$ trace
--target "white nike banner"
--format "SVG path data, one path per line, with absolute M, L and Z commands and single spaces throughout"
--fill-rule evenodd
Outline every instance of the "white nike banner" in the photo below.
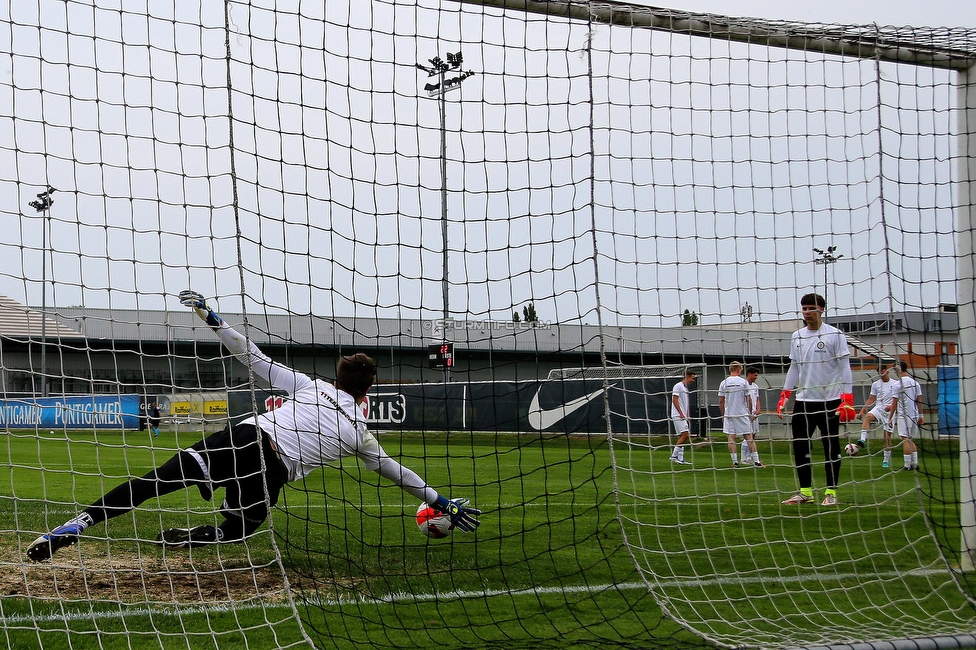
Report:
M 479 431 L 607 434 L 609 420 L 611 432 L 630 435 L 665 434 L 669 431 L 671 392 L 674 383 L 681 378 L 614 379 L 605 386 L 602 380 L 578 379 L 513 382 L 462 382 L 376 385 L 369 393 L 368 421 L 373 430 L 432 431 Z M 693 414 L 698 413 L 697 394 L 692 392 L 690 409 Z M 692 418 L 692 433 L 697 434 L 698 421 Z

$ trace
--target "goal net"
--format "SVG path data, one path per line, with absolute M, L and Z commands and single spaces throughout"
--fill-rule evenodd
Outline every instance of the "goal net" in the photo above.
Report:
M 976 30 L 801 24 L 688 13 L 612 2 L 197 2 L 91 3 L 7 2 L 0 16 L 0 390 L 0 621 L 10 647 L 670 647 L 976 647 L 976 421 L 971 384 L 976 371 L 973 234 Z M 280 364 L 331 383 L 339 356 L 365 351 L 380 367 L 363 414 L 384 450 L 444 496 L 469 499 L 482 513 L 477 531 L 429 539 L 417 526 L 418 501 L 350 456 L 287 484 L 269 509 L 268 521 L 242 542 L 171 549 L 156 542 L 162 530 L 218 523 L 234 514 L 221 487 L 209 502 L 196 487 L 159 496 L 85 530 L 76 542 L 35 563 L 27 552 L 37 538 L 82 515 L 90 504 L 227 426 L 286 405 L 290 396 L 234 357 L 178 295 L 187 288 L 201 292 L 225 320 Z M 898 380 L 901 361 L 919 384 L 922 426 L 904 441 L 863 416 L 839 427 L 839 459 L 813 435 L 809 487 L 794 455 L 795 393 L 778 416 L 803 294 L 826 297 L 825 321 L 846 334 L 855 410 L 862 412 L 884 367 Z M 724 433 L 727 383 L 735 361 L 756 390 L 754 447 Z M 808 487 L 807 503 L 782 503 Z

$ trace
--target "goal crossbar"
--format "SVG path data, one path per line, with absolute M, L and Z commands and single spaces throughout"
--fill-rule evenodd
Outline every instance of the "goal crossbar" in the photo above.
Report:
M 458 0 L 462 3 L 496 7 L 504 9 L 622 26 L 653 29 L 702 37 L 843 56 L 963 70 L 976 64 L 976 39 L 964 30 L 913 29 L 913 36 L 917 38 L 927 31 L 929 38 L 909 41 L 899 29 L 875 25 L 857 26 L 840 25 L 832 26 L 817 25 L 815 31 L 809 23 L 732 17 L 714 14 L 690 12 L 628 3 L 607 1 L 596 3 L 578 1 L 494 0 Z

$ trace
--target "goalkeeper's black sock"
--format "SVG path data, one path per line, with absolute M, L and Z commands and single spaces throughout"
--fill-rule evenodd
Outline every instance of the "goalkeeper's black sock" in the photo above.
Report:
M 165 495 L 183 489 L 191 485 L 197 485 L 205 499 L 210 491 L 210 485 L 201 468 L 191 455 L 180 452 L 157 469 L 141 477 L 120 485 L 110 491 L 84 511 L 91 517 L 93 523 L 98 523 L 125 513 L 151 498 Z
M 225 543 L 234 542 L 241 542 L 247 537 L 253 534 L 263 524 L 264 520 L 254 520 L 230 516 L 226 518 L 218 527 L 220 536 L 220 541 Z

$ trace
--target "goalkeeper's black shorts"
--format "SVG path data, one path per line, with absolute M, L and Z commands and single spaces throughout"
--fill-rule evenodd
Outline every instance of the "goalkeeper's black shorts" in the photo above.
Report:
M 225 509 L 252 522 L 265 521 L 269 512 L 268 505 L 273 506 L 277 503 L 281 489 L 287 481 L 287 473 L 269 438 L 252 424 L 241 424 L 228 427 L 191 446 L 205 459 L 214 488 L 225 487 Z M 264 463 L 262 468 L 262 451 Z

